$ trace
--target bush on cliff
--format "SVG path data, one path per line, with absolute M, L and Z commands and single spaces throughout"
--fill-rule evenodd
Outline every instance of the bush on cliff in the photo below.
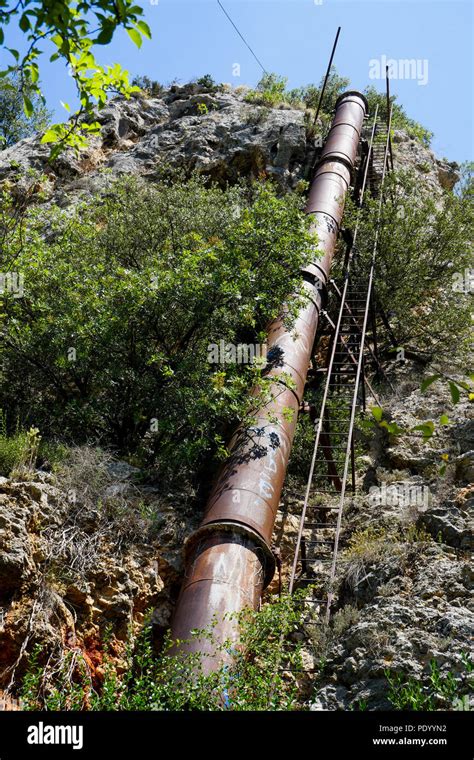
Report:
M 146 186 L 133 178 L 112 184 L 105 192 L 72 209 L 32 207 L 23 224 L 15 225 L 1 247 L 2 271 L 15 270 L 23 279 L 21 289 L 4 292 L 3 350 L 0 359 L 1 382 L 0 403 L 11 428 L 37 426 L 43 437 L 57 437 L 78 443 L 86 441 L 104 444 L 158 466 L 162 474 L 194 470 L 205 457 L 224 454 L 224 441 L 228 428 L 245 415 L 248 389 L 260 373 L 257 364 L 231 362 L 224 346 L 260 343 L 266 322 L 275 316 L 288 294 L 299 288 L 301 263 L 314 238 L 310 236 L 300 197 L 293 194 L 280 199 L 271 185 L 260 184 L 223 190 L 207 186 L 196 177 Z M 9 199 L 3 195 L 4 214 L 13 214 Z

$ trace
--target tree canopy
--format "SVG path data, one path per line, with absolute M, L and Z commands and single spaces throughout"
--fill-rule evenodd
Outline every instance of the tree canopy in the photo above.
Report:
M 27 117 L 23 108 L 23 97 L 20 90 L 17 76 L 11 76 L 0 79 L 0 149 L 9 147 L 21 139 L 30 136 L 35 133 L 46 130 L 51 119 L 50 113 L 43 103 L 39 95 L 35 92 L 31 92 L 30 98 L 33 108 L 31 115 Z

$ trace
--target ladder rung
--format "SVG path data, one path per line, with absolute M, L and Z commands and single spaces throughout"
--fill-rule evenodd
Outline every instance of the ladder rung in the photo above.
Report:
M 305 546 L 333 546 L 334 544 L 334 539 L 329 539 L 331 538 L 324 539 L 322 538 L 319 542 L 317 539 L 313 539 L 310 541 L 305 540 Z
M 323 509 L 329 511 L 339 511 L 339 506 L 336 507 L 319 505 L 308 505 L 308 509 L 319 510 Z
M 327 603 L 327 599 L 303 599 L 302 601 L 305 603 L 310 603 L 325 604 Z
M 318 444 L 318 448 L 321 449 L 341 449 L 345 450 L 347 447 L 341 444 L 330 445 L 322 444 Z

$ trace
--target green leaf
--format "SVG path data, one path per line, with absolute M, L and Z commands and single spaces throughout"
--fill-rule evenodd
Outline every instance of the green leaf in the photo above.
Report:
M 405 431 L 395 422 L 394 422 L 387 425 L 387 429 L 390 434 L 396 436 L 400 435 Z
M 371 412 L 376 421 L 380 423 L 382 419 L 383 413 L 383 412 L 382 408 L 378 407 L 371 407 Z
M 41 140 L 41 144 L 55 142 L 59 139 L 59 136 L 57 132 L 54 128 L 50 128 L 52 129 L 47 130 L 43 136 Z
M 38 82 L 39 76 L 39 72 L 37 64 L 32 64 L 29 69 L 30 76 L 32 84 L 36 84 Z
M 424 440 L 431 438 L 434 432 L 434 423 L 430 420 L 425 422 L 412 428 L 413 431 L 420 430 L 422 433 Z
M 137 30 L 132 28 L 133 29 L 127 29 L 127 32 L 129 36 L 138 48 L 140 48 L 142 44 L 142 38 L 140 34 Z
M 19 24 L 20 29 L 24 32 L 27 32 L 31 27 L 31 25 L 27 15 L 23 14 L 20 19 Z
M 454 382 L 450 381 L 449 382 L 449 386 L 451 397 L 453 404 L 457 404 L 459 402 L 460 398 L 460 391 L 458 387 Z
M 25 94 L 23 94 L 23 109 L 25 114 L 29 119 L 33 114 L 33 105 L 29 97 Z
M 421 392 L 425 392 L 428 387 L 438 379 L 441 378 L 439 374 L 428 377 L 423 380 L 420 387 Z
M 446 414 L 442 414 L 439 421 L 440 423 L 440 425 L 446 425 L 450 424 L 450 421 Z
M 96 43 L 101 45 L 105 45 L 109 43 L 113 36 L 115 29 L 114 25 L 110 23 L 106 24 L 104 23 L 103 27 L 96 39 Z
M 139 20 L 136 25 L 137 27 L 147 39 L 151 39 L 151 31 L 148 25 L 145 21 Z
M 4 41 L 4 32 L 2 27 L 0 27 L 0 45 L 3 45 Z

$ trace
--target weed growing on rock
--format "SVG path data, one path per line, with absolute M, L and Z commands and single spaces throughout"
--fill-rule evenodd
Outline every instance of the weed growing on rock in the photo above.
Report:
M 396 710 L 423 710 L 432 711 L 442 709 L 460 709 L 458 704 L 466 701 L 462 698 L 467 696 L 467 702 L 474 686 L 473 673 L 473 661 L 464 653 L 463 659 L 464 670 L 456 677 L 450 670 L 443 673 L 435 659 L 431 660 L 428 674 L 420 679 L 401 673 L 394 673 L 386 668 L 385 675 L 389 687 L 388 698 Z
M 147 624 L 136 637 L 130 632 L 122 657 L 112 656 L 112 645 L 108 635 L 104 635 L 104 654 L 100 674 L 93 675 L 86 655 L 77 647 L 73 650 L 57 652 L 42 662 L 40 646 L 35 648 L 22 684 L 21 698 L 24 709 L 72 710 L 290 710 L 297 706 L 298 685 L 297 678 L 302 668 L 300 645 L 293 639 L 301 624 L 301 594 L 293 597 L 285 596 L 264 605 L 260 612 L 245 610 L 235 617 L 240 632 L 239 643 L 227 641 L 215 648 L 214 653 L 232 651 L 233 660 L 209 675 L 206 671 L 205 654 L 178 654 L 168 633 L 158 654 L 154 650 L 151 627 Z M 212 644 L 214 640 L 212 629 L 194 632 L 196 637 Z

